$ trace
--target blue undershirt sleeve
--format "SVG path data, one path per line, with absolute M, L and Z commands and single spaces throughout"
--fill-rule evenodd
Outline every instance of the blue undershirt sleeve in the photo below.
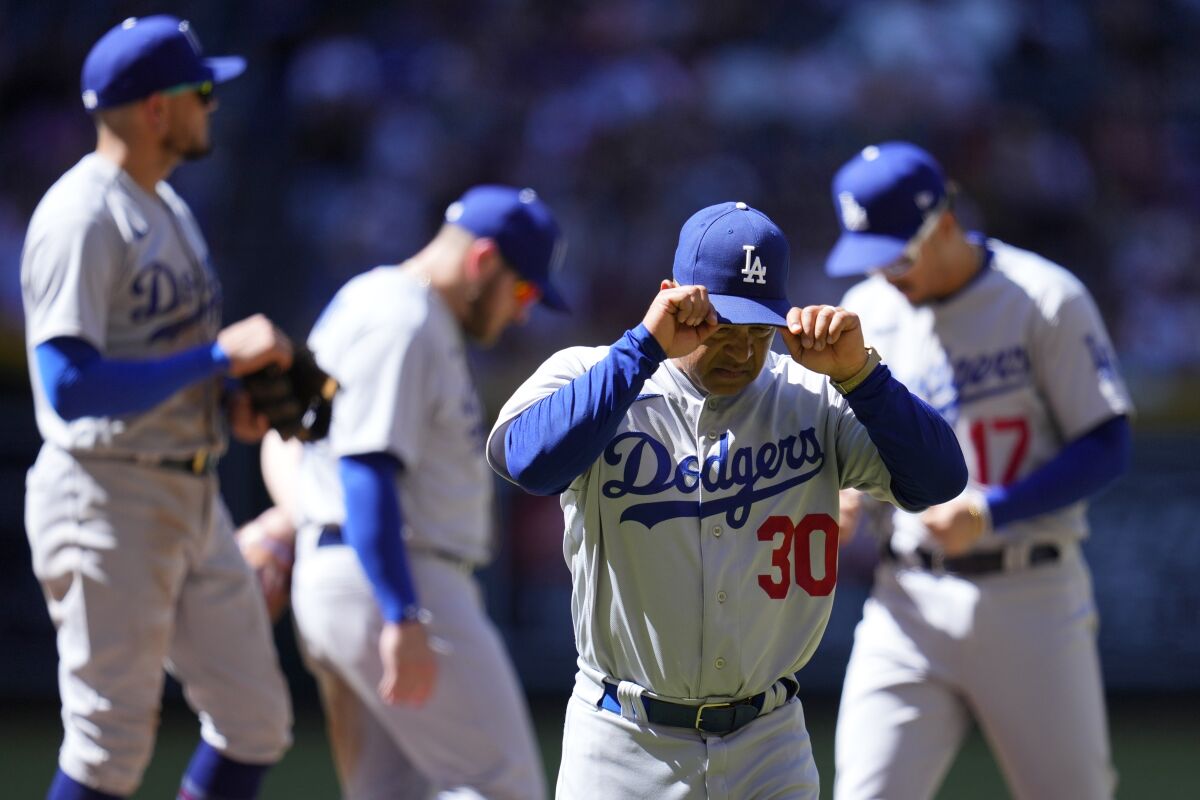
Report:
M 505 459 L 509 474 L 518 485 L 533 494 L 548 495 L 559 493 L 591 466 L 611 439 L 648 378 L 658 369 L 666 354 L 645 326 L 640 325 L 626 332 L 609 350 L 606 356 L 586 372 L 524 410 L 510 422 L 505 433 Z
M 50 404 L 62 419 L 71 421 L 84 417 L 102 417 L 146 411 L 181 389 L 199 380 L 213 376 L 228 368 L 229 359 L 216 343 L 200 345 L 161 359 L 138 361 L 118 361 L 104 358 L 95 347 L 83 339 L 72 337 L 59 337 L 40 344 L 34 350 L 42 385 Z
M 403 519 L 395 479 L 401 463 L 390 454 L 378 452 L 367 454 L 341 457 L 338 463 L 345 504 L 344 539 L 355 551 L 370 581 L 385 621 L 398 622 L 413 618 L 418 605 L 415 587 L 409 566 L 406 547 L 401 534 Z
M 1025 477 L 1007 486 L 993 486 L 986 491 L 986 499 L 994 528 L 1063 508 L 1097 493 L 1119 477 L 1129 468 L 1132 450 L 1131 430 L 1127 417 L 1123 415 L 1111 418 L 1063 447 L 1056 456 Z
M 891 491 L 898 502 L 905 510 L 916 511 L 957 497 L 966 485 L 968 474 L 965 462 L 953 430 L 935 410 L 911 393 L 893 377 L 886 365 L 879 364 L 864 382 L 846 395 L 847 402 L 865 428 L 891 475 Z

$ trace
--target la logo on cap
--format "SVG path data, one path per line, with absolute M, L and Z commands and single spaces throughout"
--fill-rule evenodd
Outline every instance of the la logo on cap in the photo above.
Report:
M 851 192 L 843 190 L 838 197 L 843 224 L 847 230 L 858 231 L 866 230 L 869 226 L 868 214 L 865 208 L 859 204 Z
M 745 265 L 742 271 L 744 283 L 750 283 L 765 284 L 766 268 L 757 255 L 753 255 L 756 248 L 754 245 L 746 244 L 742 246 L 745 253 Z

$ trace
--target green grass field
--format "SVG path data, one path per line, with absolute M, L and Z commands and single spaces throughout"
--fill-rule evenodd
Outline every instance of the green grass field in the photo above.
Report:
M 1134 800 L 1200 799 L 1200 697 L 1153 696 L 1119 696 L 1110 699 L 1110 721 L 1116 765 L 1120 774 L 1118 797 Z M 41 798 L 53 771 L 60 732 L 56 708 L 46 704 L 6 704 L 0 723 L 0 748 L 7 784 L 0 796 L 17 800 Z M 294 747 L 269 776 L 262 797 L 266 800 L 313 800 L 338 797 L 320 714 L 310 703 L 298 708 Z M 198 724 L 182 704 L 167 704 L 155 754 L 137 798 L 143 800 L 171 798 L 198 734 Z M 983 800 L 1010 796 L 981 738 L 974 733 L 959 756 L 938 798 Z M 806 710 L 823 784 L 822 797 L 831 796 L 833 728 L 836 698 L 820 697 L 807 701 Z M 532 706 L 551 787 L 559 756 L 563 698 L 534 698 Z

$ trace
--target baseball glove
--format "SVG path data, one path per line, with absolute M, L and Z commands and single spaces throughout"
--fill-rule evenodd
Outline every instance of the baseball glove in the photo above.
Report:
M 267 417 L 271 427 L 285 439 L 295 437 L 304 442 L 318 440 L 327 435 L 331 419 L 333 398 L 338 388 L 337 382 L 319 367 L 311 351 L 303 347 L 295 349 L 292 365 L 286 370 L 273 365 L 243 377 L 242 381 L 254 409 Z

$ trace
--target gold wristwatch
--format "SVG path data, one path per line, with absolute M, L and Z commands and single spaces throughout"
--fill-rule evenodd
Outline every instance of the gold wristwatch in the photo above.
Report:
M 848 394 L 863 383 L 866 379 L 881 362 L 881 355 L 872 347 L 866 347 L 867 355 L 867 360 L 865 364 L 859 371 L 849 378 L 840 382 L 830 380 L 834 388 L 844 396 Z

